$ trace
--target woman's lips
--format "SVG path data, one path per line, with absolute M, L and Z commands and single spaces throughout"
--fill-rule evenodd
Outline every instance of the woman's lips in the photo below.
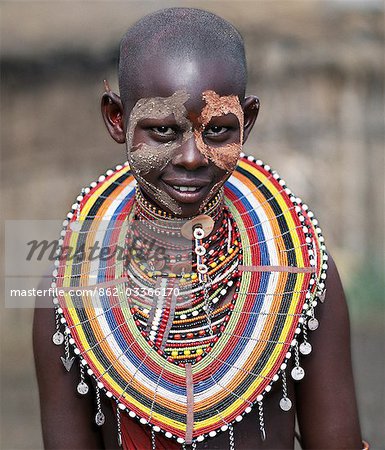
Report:
M 178 182 L 175 180 L 171 180 L 166 182 L 165 180 L 161 180 L 164 186 L 164 190 L 175 200 L 181 203 L 195 203 L 199 201 L 199 200 L 203 200 L 204 194 L 208 185 L 202 185 L 198 186 L 194 183 L 195 185 L 184 182 Z

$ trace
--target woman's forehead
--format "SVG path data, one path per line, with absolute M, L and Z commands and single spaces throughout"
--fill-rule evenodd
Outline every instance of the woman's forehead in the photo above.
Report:
M 234 69 L 233 65 L 213 57 L 213 60 L 201 59 L 175 58 L 170 57 L 168 58 L 156 58 L 153 60 L 143 61 L 140 73 L 139 79 L 133 82 L 135 86 L 135 97 L 131 102 L 131 108 L 139 100 L 145 98 L 170 97 L 176 92 L 184 90 L 189 96 L 189 100 L 185 102 L 185 106 L 191 113 L 199 113 L 205 105 L 202 96 L 203 92 L 211 90 L 216 92 L 219 96 L 237 95 L 242 101 L 243 93 L 242 87 L 238 86 L 234 81 Z

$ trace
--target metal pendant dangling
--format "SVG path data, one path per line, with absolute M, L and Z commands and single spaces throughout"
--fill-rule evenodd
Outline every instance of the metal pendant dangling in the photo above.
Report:
M 308 342 L 307 337 L 307 333 L 306 326 L 304 326 L 303 329 L 303 342 L 300 344 L 299 349 L 300 353 L 304 355 L 307 355 L 311 353 L 312 349 L 312 345 Z
M 65 368 L 68 372 L 71 370 L 75 358 L 73 355 L 71 358 L 70 354 L 69 343 L 69 338 L 67 334 L 66 334 L 64 338 L 65 348 L 65 357 L 61 356 L 61 359 L 63 364 Z
M 281 399 L 279 404 L 281 409 L 284 411 L 289 411 L 292 407 L 292 403 L 287 394 L 287 389 L 286 374 L 284 370 L 282 373 L 282 382 L 283 396 Z
M 105 417 L 101 409 L 100 391 L 98 386 L 96 386 L 96 398 L 97 408 L 97 412 L 95 416 L 95 421 L 96 425 L 101 426 L 105 423 Z
M 261 437 L 262 441 L 265 441 L 266 439 L 266 434 L 264 422 L 264 418 L 263 405 L 262 401 L 259 401 L 258 403 L 259 415 L 259 421 Z
M 120 409 L 117 405 L 116 410 L 117 428 L 117 438 L 118 446 L 121 447 L 122 447 L 122 443 L 121 426 L 121 422 Z
M 305 374 L 304 368 L 300 367 L 299 359 L 299 355 L 298 344 L 297 342 L 294 348 L 295 356 L 295 367 L 292 369 L 291 374 L 292 378 L 296 381 L 299 381 L 303 379 Z
M 59 308 L 55 307 L 55 318 L 56 332 L 53 334 L 52 339 L 52 340 L 54 344 L 59 346 L 59 345 L 63 344 L 64 340 L 64 336 L 62 332 L 60 330 L 60 321 L 58 309 Z
M 151 432 L 151 450 L 156 450 L 156 437 L 154 429 L 152 427 Z
M 89 390 L 89 386 L 87 384 L 84 380 L 84 369 L 82 365 L 80 363 L 80 381 L 77 386 L 77 392 L 82 395 L 86 395 L 87 394 Z
M 235 450 L 235 446 L 234 431 L 233 426 L 231 424 L 228 426 L 229 436 L 229 450 Z

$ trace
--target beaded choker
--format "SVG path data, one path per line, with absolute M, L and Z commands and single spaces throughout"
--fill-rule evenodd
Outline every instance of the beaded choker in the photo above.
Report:
M 77 389 L 80 394 L 88 393 L 90 381 L 94 386 L 97 408 L 95 420 L 99 426 L 105 421 L 100 400 L 101 392 L 110 397 L 116 406 L 118 443 L 125 448 L 124 429 L 121 425 L 121 413 L 150 426 L 152 449 L 156 449 L 157 439 L 174 439 L 183 446 L 200 442 L 228 429 L 230 448 L 234 448 L 233 426 L 254 408 L 258 409 L 260 435 L 266 440 L 263 406 L 265 397 L 280 377 L 283 385 L 280 407 L 287 412 L 292 406 L 287 394 L 286 377 L 288 358 L 294 359 L 291 375 L 297 381 L 304 377 L 299 357 L 312 351 L 306 334 L 319 326 L 314 311 L 318 301 L 323 301 L 328 257 L 318 223 L 306 205 L 291 193 L 277 173 L 261 162 L 242 154 L 236 169 L 224 186 L 224 197 L 216 198 L 202 216 L 190 218 L 186 226 L 171 229 L 175 236 L 192 235 L 184 247 L 172 240 L 158 224 L 172 219 L 152 209 L 141 196 L 127 165 L 109 171 L 83 191 L 64 222 L 60 240 L 62 247 L 71 246 L 78 250 L 98 245 L 109 250 L 108 257 L 91 258 L 85 251 L 80 259 L 57 258 L 52 286 L 59 294 L 54 300 L 57 328 L 53 338 L 55 344 L 64 344 L 63 364 L 69 371 L 76 356 L 79 361 L 80 379 Z M 167 241 L 169 251 L 157 259 L 148 242 L 158 247 Z M 213 218 L 221 223 L 218 229 L 212 233 Z M 132 224 L 136 220 L 137 230 Z

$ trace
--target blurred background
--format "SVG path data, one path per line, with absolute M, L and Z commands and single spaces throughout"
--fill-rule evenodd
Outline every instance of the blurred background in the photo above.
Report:
M 231 21 L 241 32 L 245 39 L 249 70 L 248 94 L 257 94 L 261 101 L 261 111 L 254 131 L 244 150 L 269 163 L 286 181 L 289 187 L 309 204 L 318 217 L 331 253 L 336 261 L 346 290 L 351 317 L 353 361 L 363 434 L 375 449 L 384 449 L 384 352 L 384 64 L 384 3 L 380 1 L 315 1 L 309 0 L 289 1 L 205 1 L 57 1 L 53 2 L 21 1 L 1 2 L 1 183 L 3 219 L 63 219 L 79 191 L 106 170 L 124 160 L 124 147 L 114 143 L 107 134 L 100 116 L 99 103 L 105 77 L 117 91 L 116 67 L 118 42 L 128 27 L 143 15 L 163 7 L 192 6 L 210 10 Z M 32 309 L 5 308 L 2 301 L 1 320 L 1 449 L 42 449 L 38 398 L 31 343 Z

